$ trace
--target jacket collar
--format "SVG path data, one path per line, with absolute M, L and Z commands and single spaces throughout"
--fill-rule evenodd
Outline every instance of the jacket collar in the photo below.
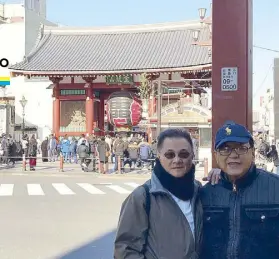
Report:
M 150 193 L 155 193 L 153 194 L 160 193 L 164 193 L 168 195 L 170 195 L 170 193 L 163 187 L 158 178 L 155 174 L 156 173 L 152 172 L 150 183 L 151 185 L 150 189 Z M 196 199 L 200 185 L 195 179 L 194 185 L 195 184 L 193 199 L 192 198 L 191 204 Z
M 151 184 L 150 193 L 157 193 L 161 192 L 168 193 L 168 192 L 162 185 L 158 178 L 155 174 L 156 173 L 152 172 L 151 179 Z
M 258 174 L 256 167 L 257 166 L 253 163 L 246 174 L 241 178 L 235 181 L 236 190 L 237 189 L 242 189 L 246 188 L 251 185 L 257 176 Z M 231 182 L 230 181 L 226 173 L 222 171 L 221 174 L 221 181 L 225 188 L 232 190 L 233 188 L 233 183 Z

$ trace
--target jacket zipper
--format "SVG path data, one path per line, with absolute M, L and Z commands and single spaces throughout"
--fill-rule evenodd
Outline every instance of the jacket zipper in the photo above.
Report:
M 237 236 L 237 230 L 238 230 L 236 225 L 237 225 L 236 213 L 237 207 L 237 188 L 235 183 L 233 183 L 233 188 L 234 200 L 233 217 L 232 232 L 233 230 L 233 237 L 229 252 L 229 258 L 236 258 L 236 254 Z

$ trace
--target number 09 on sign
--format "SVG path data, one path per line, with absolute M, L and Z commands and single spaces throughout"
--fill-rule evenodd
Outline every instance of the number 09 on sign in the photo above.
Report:
M 225 67 L 221 69 L 221 91 L 237 91 L 238 89 L 238 68 L 236 67 Z

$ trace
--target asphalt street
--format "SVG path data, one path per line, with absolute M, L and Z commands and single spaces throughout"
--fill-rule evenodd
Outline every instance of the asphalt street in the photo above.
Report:
M 122 174 L 114 174 L 110 169 L 110 174 L 104 175 L 91 172 L 83 172 L 78 164 L 64 164 L 63 171 L 59 171 L 59 162 L 51 163 L 43 163 L 38 160 L 36 171 L 22 170 L 22 166 L 19 162 L 14 168 L 0 165 L 0 213 L 1 217 L 0 224 L 1 233 L 0 238 L 0 259 L 113 259 L 113 243 L 121 205 L 125 198 L 138 186 L 150 178 L 150 170 L 138 170 Z M 200 180 L 203 175 L 203 168 L 197 168 L 195 177 Z
M 115 229 L 117 225 L 120 207 L 123 201 L 132 190 L 147 180 L 150 175 L 142 176 L 129 175 L 99 176 L 101 175 L 55 173 L 29 172 L 21 173 L 17 170 L 10 169 L 0 171 L 0 213 L 1 217 L 0 226 L 1 231 L 0 240 L 0 259 L 7 259 L 112 259 L 113 244 Z

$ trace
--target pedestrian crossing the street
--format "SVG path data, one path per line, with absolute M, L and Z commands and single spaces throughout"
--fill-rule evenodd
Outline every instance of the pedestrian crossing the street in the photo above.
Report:
M 46 196 L 50 194 L 55 194 L 63 196 L 70 196 L 77 195 L 85 193 L 91 195 L 106 195 L 110 194 L 127 195 L 131 193 L 134 189 L 141 185 L 134 182 L 126 182 L 121 184 L 103 183 L 92 184 L 90 183 L 72 183 L 68 184 L 64 183 L 55 183 L 41 184 L 37 183 L 23 184 L 10 184 L 6 183 L 4 184 L 0 184 L 0 199 L 2 197 L 15 196 L 15 193 L 20 193 L 16 191 L 18 187 L 21 190 L 20 195 L 37 196 Z

